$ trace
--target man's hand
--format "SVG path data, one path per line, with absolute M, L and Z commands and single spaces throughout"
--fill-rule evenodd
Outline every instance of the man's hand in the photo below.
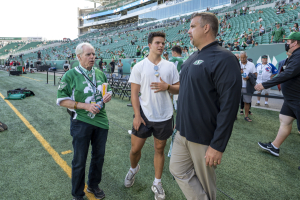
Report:
M 209 146 L 206 152 L 205 158 L 206 160 L 206 166 L 208 166 L 209 164 L 210 167 L 215 166 L 221 164 L 221 160 L 222 156 L 223 153 L 218 151 L 214 149 Z
M 255 87 L 254 86 L 255 90 L 260 91 L 264 89 L 265 89 L 262 84 L 263 83 L 261 83 L 257 84 Z
M 152 82 L 150 86 L 152 90 L 156 90 L 153 92 L 156 93 L 162 91 L 166 91 L 168 88 L 168 84 L 161 79 L 161 76 L 160 79 L 161 82 Z
M 99 113 L 101 108 L 100 107 L 98 104 L 86 104 L 86 108 L 87 106 L 86 110 L 94 114 L 95 114 Z
M 136 131 L 138 131 L 141 124 L 142 122 L 146 127 L 146 124 L 142 117 L 140 115 L 139 117 L 135 116 L 135 118 L 133 120 L 133 126 Z
M 103 97 L 103 103 L 108 103 L 111 99 L 111 94 L 110 93 L 106 93 Z
M 243 78 L 243 80 L 247 81 L 249 79 L 248 75 L 247 77 Z

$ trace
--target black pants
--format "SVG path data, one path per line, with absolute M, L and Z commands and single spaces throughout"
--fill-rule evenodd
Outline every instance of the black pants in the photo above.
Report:
M 241 95 L 241 99 L 240 101 L 241 107 L 240 105 L 241 109 L 245 109 L 244 108 L 243 95 Z M 249 112 L 251 108 L 251 102 L 250 105 Z

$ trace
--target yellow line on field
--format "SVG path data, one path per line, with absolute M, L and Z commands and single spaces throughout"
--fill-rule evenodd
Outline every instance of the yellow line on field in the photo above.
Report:
M 0 95 L 2 98 L 10 107 L 23 122 L 28 128 L 47 151 L 53 158 L 58 165 L 66 172 L 69 177 L 70 179 L 71 177 L 71 168 L 72 167 L 68 166 L 67 162 L 60 157 L 60 156 L 43 137 L 27 120 L 8 100 L 5 100 L 5 98 L 0 92 Z M 85 188 L 84 190 L 88 199 L 92 200 L 96 200 L 96 199 L 93 194 L 89 193 L 86 190 L 87 186 L 85 183 Z
M 63 155 L 68 154 L 73 152 L 70 150 L 66 151 L 60 153 Z
M 26 78 L 37 81 L 41 81 L 42 80 L 37 80 L 29 77 L 23 76 L 22 77 Z

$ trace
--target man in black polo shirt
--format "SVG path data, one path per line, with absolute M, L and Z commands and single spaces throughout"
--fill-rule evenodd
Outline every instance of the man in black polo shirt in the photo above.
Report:
M 255 88 L 258 92 L 259 91 L 270 88 L 279 84 L 281 84 L 282 93 L 284 97 L 284 102 L 279 116 L 280 122 L 280 127 L 277 136 L 273 142 L 265 143 L 258 143 L 261 148 L 268 151 L 275 156 L 279 156 L 279 148 L 280 146 L 288 136 L 291 131 L 293 122 L 296 118 L 299 126 L 300 122 L 300 32 L 292 32 L 288 38 L 283 38 L 288 41 L 285 45 L 285 50 L 293 54 L 286 60 L 284 65 L 281 67 L 279 75 L 270 80 L 256 85 Z
M 199 49 L 186 60 L 182 66 L 180 78 L 180 84 L 176 125 L 177 132 L 174 141 L 170 163 L 170 170 L 187 199 L 216 200 L 216 178 L 215 169 L 217 165 L 221 163 L 221 158 L 230 137 L 238 108 L 242 84 L 241 74 L 238 60 L 231 52 L 222 47 L 221 48 L 215 40 L 218 30 L 218 20 L 216 16 L 211 13 L 203 13 L 193 13 L 188 34 L 192 44 Z

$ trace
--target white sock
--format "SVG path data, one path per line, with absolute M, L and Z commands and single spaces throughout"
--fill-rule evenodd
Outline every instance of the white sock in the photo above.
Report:
M 136 168 L 134 168 L 130 167 L 130 170 L 135 174 L 136 173 L 138 169 L 138 165 L 137 164 Z
M 161 179 L 158 179 L 156 177 L 153 183 L 154 185 L 158 185 L 159 182 L 161 182 Z
M 266 102 L 265 100 L 265 104 L 268 104 L 267 100 Z
M 279 149 L 273 145 L 273 143 L 271 143 L 274 148 L 277 149 Z
M 257 102 L 258 103 L 260 103 L 259 99 Z

